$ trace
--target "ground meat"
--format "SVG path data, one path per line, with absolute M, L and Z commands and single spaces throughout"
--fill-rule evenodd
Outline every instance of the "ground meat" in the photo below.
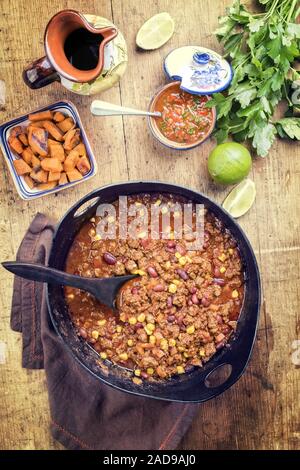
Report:
M 190 250 L 185 240 L 161 239 L 140 238 L 134 239 L 98 240 L 96 233 L 97 217 L 95 216 L 83 226 L 74 240 L 67 259 L 66 272 L 88 277 L 105 277 L 135 273 L 141 275 L 124 286 L 119 293 L 117 314 L 97 302 L 93 296 L 77 289 L 66 287 L 65 292 L 70 313 L 81 337 L 92 345 L 103 360 L 108 360 L 132 370 L 134 375 L 150 381 L 166 379 L 177 373 L 183 373 L 193 367 L 200 367 L 212 357 L 220 347 L 224 346 L 237 326 L 237 320 L 243 303 L 244 291 L 243 265 L 237 245 L 230 233 L 212 213 L 205 211 L 205 246 L 197 251 Z M 144 204 L 150 212 L 150 204 L 172 207 L 168 202 L 182 204 L 188 201 L 169 195 L 134 195 L 128 198 L 128 204 Z M 118 214 L 118 201 L 115 205 Z

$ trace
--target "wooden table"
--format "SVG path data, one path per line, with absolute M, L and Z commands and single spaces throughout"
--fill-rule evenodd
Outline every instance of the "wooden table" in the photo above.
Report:
M 201 191 L 221 203 L 227 191 L 213 185 L 208 178 L 206 162 L 209 151 L 215 146 L 212 140 L 188 153 L 177 153 L 166 149 L 154 142 L 149 134 L 145 120 L 140 118 L 95 118 L 88 112 L 92 97 L 82 97 L 69 93 L 58 84 L 33 92 L 22 82 L 22 70 L 25 64 L 43 55 L 43 32 L 48 19 L 62 8 L 73 8 L 112 19 L 124 33 L 128 43 L 129 55 L 128 69 L 120 84 L 100 96 L 105 100 L 139 108 L 146 108 L 154 91 L 166 81 L 162 67 L 162 60 L 170 49 L 187 44 L 198 44 L 221 50 L 212 33 L 217 25 L 217 18 L 232 1 L 180 0 L 158 0 L 151 2 L 132 0 L 82 0 L 78 1 L 2 0 L 0 22 L 1 65 L 0 78 L 5 81 L 7 93 L 5 108 L 0 110 L 1 122 L 63 98 L 70 99 L 77 105 L 91 140 L 99 166 L 98 174 L 94 179 L 69 190 L 28 203 L 21 200 L 17 194 L 4 161 L 0 158 L 0 214 L 1 260 L 14 259 L 19 244 L 34 214 L 39 211 L 59 218 L 77 200 L 92 189 L 112 182 L 140 179 L 162 180 L 185 185 Z M 300 445 L 299 399 L 300 395 L 300 370 L 292 362 L 293 348 L 300 336 L 300 237 L 299 222 L 300 200 L 300 146 L 278 141 L 267 159 L 254 159 L 252 175 L 257 187 L 257 198 L 253 209 L 239 221 L 252 242 L 261 270 L 263 285 L 263 300 L 258 336 L 250 365 L 244 375 L 237 384 L 218 398 L 199 407 L 198 416 L 180 446 L 185 449 L 297 449 Z M 21 368 L 21 335 L 11 331 L 9 324 L 12 287 L 12 276 L 0 268 L 1 305 L 0 340 L 0 449 L 60 449 L 59 445 L 52 439 L 48 429 L 49 413 L 44 371 L 30 371 Z M 135 35 L 139 27 L 147 18 L 160 11 L 168 11 L 176 21 L 176 31 L 172 39 L 161 49 L 151 52 L 138 52 L 135 47 Z

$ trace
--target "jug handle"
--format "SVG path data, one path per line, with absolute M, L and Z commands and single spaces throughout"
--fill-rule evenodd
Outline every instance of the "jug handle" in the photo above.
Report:
M 41 88 L 55 81 L 60 81 L 60 77 L 56 71 L 52 66 L 46 56 L 45 56 L 37 60 L 36 60 L 26 67 L 23 72 L 23 79 L 27 86 L 32 89 L 36 89 Z

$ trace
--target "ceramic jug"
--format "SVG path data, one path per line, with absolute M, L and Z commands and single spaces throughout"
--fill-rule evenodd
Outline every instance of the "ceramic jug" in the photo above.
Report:
M 122 35 L 110 21 L 104 18 L 92 15 L 84 15 L 74 10 L 63 10 L 52 17 L 46 28 L 44 38 L 44 44 L 46 55 L 40 59 L 36 60 L 23 70 L 23 78 L 26 84 L 32 89 L 37 89 L 45 86 L 55 81 L 60 81 L 63 86 L 70 90 L 80 94 L 93 94 L 110 87 L 116 82 L 125 71 L 127 60 L 127 50 L 125 41 Z M 88 64 L 77 64 L 72 58 L 78 52 L 77 48 L 83 46 L 80 42 L 82 38 L 92 42 L 92 61 Z M 83 48 L 81 56 L 86 55 Z

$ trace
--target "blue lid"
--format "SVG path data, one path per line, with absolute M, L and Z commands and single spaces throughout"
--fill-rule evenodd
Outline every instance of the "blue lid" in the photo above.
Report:
M 164 69 L 169 78 L 173 80 L 181 80 L 181 89 L 193 94 L 208 95 L 225 90 L 230 84 L 233 77 L 232 69 L 230 65 L 222 56 L 211 50 L 203 47 L 193 46 L 185 46 L 173 50 L 167 56 L 164 61 Z

